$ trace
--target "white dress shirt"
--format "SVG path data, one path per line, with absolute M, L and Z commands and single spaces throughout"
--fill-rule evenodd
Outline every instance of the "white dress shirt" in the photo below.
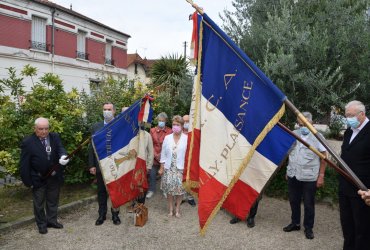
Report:
M 351 128 L 353 132 L 352 131 L 352 135 L 350 139 L 350 144 L 352 141 L 362 129 L 369 121 L 370 120 L 366 117 L 365 121 L 357 128 Z

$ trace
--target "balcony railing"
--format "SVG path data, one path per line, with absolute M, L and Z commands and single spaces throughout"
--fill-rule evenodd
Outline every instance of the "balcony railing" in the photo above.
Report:
M 30 41 L 30 48 L 43 51 L 49 51 L 49 46 L 48 44 L 36 41 Z
M 110 58 L 105 58 L 105 64 L 110 65 L 114 65 L 114 60 Z
M 76 51 L 76 57 L 81 59 L 88 60 L 88 58 L 89 54 L 84 52 Z

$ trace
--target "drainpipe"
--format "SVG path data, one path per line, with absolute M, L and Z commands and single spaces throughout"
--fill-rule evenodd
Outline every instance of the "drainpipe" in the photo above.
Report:
M 52 72 L 54 75 L 54 67 L 55 61 L 54 63 L 55 47 L 55 14 L 56 10 L 57 9 L 53 8 L 51 14 L 52 12 L 52 39 L 51 44 L 52 42 L 51 46 L 52 52 L 51 50 L 52 54 Z

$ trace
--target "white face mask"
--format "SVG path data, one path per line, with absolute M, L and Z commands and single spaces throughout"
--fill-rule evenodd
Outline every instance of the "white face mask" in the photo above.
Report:
M 185 122 L 183 126 L 184 128 L 184 129 L 188 130 L 189 128 L 189 123 L 187 121 L 186 124 Z
M 114 116 L 113 117 L 113 112 L 111 111 L 103 111 L 103 116 L 105 121 L 108 122 L 112 120 Z

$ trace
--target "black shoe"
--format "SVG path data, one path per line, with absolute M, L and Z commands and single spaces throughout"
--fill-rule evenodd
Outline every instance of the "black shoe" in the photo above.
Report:
M 119 217 L 117 216 L 119 215 L 112 217 L 112 220 L 114 225 L 118 225 L 121 224 L 121 221 Z
M 39 229 L 39 233 L 42 234 L 47 234 L 48 231 L 46 227 L 42 227 L 40 228 Z
M 291 223 L 292 224 L 290 224 L 287 226 L 283 228 L 284 233 L 285 232 L 298 231 L 300 230 L 300 225 L 296 225 Z
M 249 228 L 253 228 L 255 225 L 254 218 L 250 217 L 252 218 L 247 218 L 247 225 Z
M 96 219 L 95 225 L 98 225 L 96 226 L 103 224 L 106 219 L 106 218 L 105 214 L 104 216 L 100 215 L 97 220 Z
M 48 228 L 52 228 L 61 229 L 63 228 L 63 225 L 57 222 L 53 223 L 48 223 L 47 226 Z
M 190 199 L 192 200 L 188 200 L 188 203 L 193 207 L 197 206 L 196 205 L 196 203 L 194 199 Z
M 118 225 L 121 224 L 121 221 L 118 215 L 119 213 L 119 211 L 115 212 L 112 211 L 112 220 L 114 225 Z
M 307 239 L 314 239 L 314 234 L 312 230 L 310 229 L 306 229 L 305 231 L 305 235 Z
M 235 224 L 241 221 L 242 220 L 236 217 L 234 217 L 234 218 L 230 220 L 230 224 Z

